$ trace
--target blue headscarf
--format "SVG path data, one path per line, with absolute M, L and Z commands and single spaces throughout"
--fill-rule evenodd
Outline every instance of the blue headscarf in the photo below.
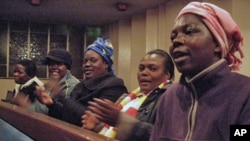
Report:
M 105 61 L 109 66 L 110 71 L 114 74 L 113 62 L 111 58 L 112 57 L 114 53 L 112 44 L 110 39 L 106 39 L 104 38 L 98 37 L 93 43 L 88 46 L 85 52 L 89 50 L 92 50 L 99 54 Z

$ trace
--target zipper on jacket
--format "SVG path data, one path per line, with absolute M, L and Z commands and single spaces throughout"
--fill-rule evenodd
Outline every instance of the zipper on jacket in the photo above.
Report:
M 187 134 L 185 138 L 185 141 L 189 141 L 191 140 L 195 125 L 195 119 L 198 106 L 198 97 L 196 92 L 194 88 L 192 83 L 190 83 L 192 89 L 191 100 L 191 104 L 188 116 L 188 130 Z

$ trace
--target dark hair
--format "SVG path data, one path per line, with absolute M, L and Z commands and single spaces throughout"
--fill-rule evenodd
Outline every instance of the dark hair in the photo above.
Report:
M 36 76 L 36 73 L 37 69 L 36 65 L 33 61 L 26 59 L 22 60 L 21 60 L 16 63 L 17 64 L 19 64 L 25 67 L 25 70 L 28 76 L 32 77 Z
M 146 53 L 146 55 L 156 54 L 162 56 L 164 58 L 165 70 L 164 69 L 165 73 L 170 73 L 170 79 L 174 80 L 172 79 L 174 79 L 174 64 L 171 57 L 170 56 L 167 52 L 161 49 L 155 49 L 153 50 L 152 50 Z

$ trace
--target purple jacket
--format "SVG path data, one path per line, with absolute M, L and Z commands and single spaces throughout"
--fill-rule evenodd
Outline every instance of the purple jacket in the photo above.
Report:
M 230 125 L 234 124 L 238 124 L 242 125 L 246 124 L 250 124 L 250 78 L 237 73 L 231 72 L 226 62 L 221 60 L 210 67 L 193 78 L 189 80 L 182 76 L 179 83 L 173 85 L 164 93 L 157 110 L 157 115 L 155 125 L 149 141 L 176 141 L 189 140 L 196 141 L 198 140 L 229 141 L 230 135 Z

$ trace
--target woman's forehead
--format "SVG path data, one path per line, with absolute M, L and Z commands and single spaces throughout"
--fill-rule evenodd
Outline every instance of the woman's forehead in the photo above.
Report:
M 25 69 L 25 66 L 21 64 L 16 64 L 16 66 L 15 67 L 19 69 Z
M 194 14 L 188 13 L 190 14 L 185 14 L 180 16 L 176 21 L 174 25 L 177 26 L 182 26 L 188 24 L 193 24 L 202 23 L 202 21 L 200 17 Z
M 146 57 L 145 55 L 141 61 L 141 63 L 147 63 L 145 62 L 149 63 L 153 63 L 162 64 L 164 62 L 164 58 L 161 56 L 157 54 L 147 54 Z
M 91 57 L 101 57 L 98 53 L 92 50 L 88 50 L 88 52 L 87 50 L 84 56 L 84 58 Z

